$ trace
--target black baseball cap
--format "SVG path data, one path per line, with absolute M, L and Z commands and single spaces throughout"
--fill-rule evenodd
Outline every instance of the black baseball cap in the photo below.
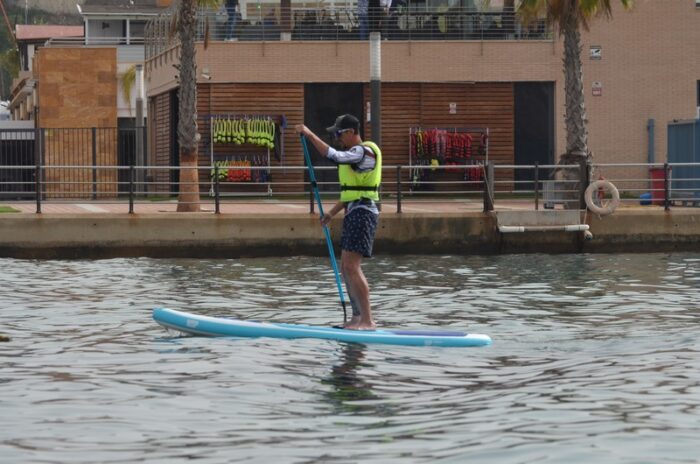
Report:
M 359 133 L 360 122 L 355 116 L 348 114 L 344 114 L 336 118 L 334 125 L 327 128 L 327 132 L 335 134 L 338 131 L 349 129 L 354 129 L 356 133 Z

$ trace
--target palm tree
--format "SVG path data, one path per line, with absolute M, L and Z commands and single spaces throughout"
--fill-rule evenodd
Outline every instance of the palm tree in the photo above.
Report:
M 526 23 L 531 20 L 545 15 L 549 23 L 558 25 L 559 34 L 564 36 L 564 52 L 563 67 L 565 79 L 565 118 L 567 139 L 566 150 L 560 161 L 564 164 L 575 164 L 590 157 L 587 138 L 587 121 L 584 100 L 584 93 L 581 58 L 581 27 L 588 31 L 588 23 L 594 16 L 604 16 L 608 19 L 612 18 L 612 4 L 614 0 L 522 0 L 518 8 L 518 12 Z M 632 6 L 632 0 L 619 0 L 626 10 Z
M 11 89 L 7 89 L 7 94 L 5 87 L 5 74 L 7 74 L 10 78 L 9 84 L 12 78 L 16 78 L 18 76 L 20 67 L 19 58 L 19 54 L 16 49 L 9 49 L 3 52 L 0 52 L 0 80 L 2 81 L 2 85 L 0 85 L 0 100 L 6 95 L 9 95 Z
M 198 162 L 198 148 L 200 137 L 197 125 L 197 90 L 195 48 L 195 41 L 197 29 L 197 11 L 201 8 L 216 8 L 220 6 L 221 0 L 180 0 L 179 5 L 173 19 L 173 25 L 172 30 L 176 31 L 179 39 L 180 46 L 179 87 L 178 93 L 179 101 L 179 115 L 178 132 L 180 171 L 180 182 L 177 212 L 196 212 L 200 210 L 199 178 L 197 166 Z M 206 46 L 208 37 L 204 37 Z
M 136 65 L 131 65 L 121 76 L 120 81 L 122 93 L 123 92 L 124 101 L 129 107 L 130 112 L 131 110 L 131 103 L 132 91 L 134 86 L 136 82 Z

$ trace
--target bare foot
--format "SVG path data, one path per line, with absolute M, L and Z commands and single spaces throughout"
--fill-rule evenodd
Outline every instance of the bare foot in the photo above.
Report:
M 372 321 L 369 322 L 359 321 L 356 323 L 352 323 L 352 319 L 349 323 L 344 326 L 344 329 L 353 330 L 367 330 L 369 331 L 376 330 L 376 324 Z

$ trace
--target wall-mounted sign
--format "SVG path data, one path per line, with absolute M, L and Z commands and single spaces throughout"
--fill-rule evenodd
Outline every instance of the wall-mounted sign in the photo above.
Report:
M 366 112 L 365 110 L 366 117 L 366 121 L 369 122 L 371 121 L 371 102 L 367 101 L 366 104 Z
M 598 60 L 602 59 L 602 46 L 595 45 L 591 45 L 590 48 L 590 52 L 589 56 L 591 60 Z
M 456 114 L 457 112 L 457 103 L 455 102 L 450 102 L 449 105 L 449 114 Z
M 592 95 L 595 96 L 602 96 L 603 88 L 602 83 L 598 81 L 596 81 L 592 83 Z

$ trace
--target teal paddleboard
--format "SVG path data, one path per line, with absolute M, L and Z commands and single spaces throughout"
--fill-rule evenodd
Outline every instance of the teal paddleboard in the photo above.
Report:
M 193 335 L 217 337 L 240 337 L 253 338 L 262 337 L 291 339 L 296 338 L 315 338 L 367 344 L 382 344 L 416 346 L 469 347 L 490 345 L 492 341 L 488 335 L 467 333 L 456 331 L 422 330 L 396 330 L 382 329 L 370 331 L 351 330 L 339 328 L 293 324 L 245 321 L 221 317 L 214 317 L 194 314 L 163 308 L 155 308 L 153 312 L 153 318 L 159 324 L 167 328 Z

